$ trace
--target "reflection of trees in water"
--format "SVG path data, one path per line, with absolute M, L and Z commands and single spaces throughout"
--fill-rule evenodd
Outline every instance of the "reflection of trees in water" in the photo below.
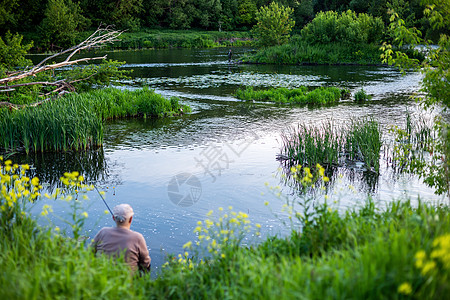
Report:
M 43 184 L 48 190 L 52 190 L 58 187 L 62 187 L 60 179 L 65 172 L 79 171 L 84 176 L 86 183 L 93 184 L 99 182 L 111 181 L 120 182 L 120 178 L 114 178 L 109 173 L 112 164 L 106 161 L 104 151 L 101 147 L 100 149 L 91 151 L 56 153 L 32 153 L 28 155 L 22 154 L 17 154 L 8 158 L 19 164 L 29 164 L 31 168 L 29 172 L 29 177 L 38 177 Z

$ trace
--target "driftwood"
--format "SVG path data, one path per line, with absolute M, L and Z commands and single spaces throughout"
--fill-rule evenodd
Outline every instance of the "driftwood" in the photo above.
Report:
M 104 27 L 100 27 L 91 35 L 85 40 L 77 45 L 50 56 L 46 58 L 36 65 L 31 67 L 27 67 L 22 71 L 12 73 L 7 77 L 0 79 L 0 92 L 10 92 L 19 87 L 36 85 L 49 86 L 56 86 L 56 89 L 49 93 L 42 95 L 47 97 L 51 94 L 58 93 L 60 94 L 75 91 L 72 83 L 88 79 L 94 75 L 70 81 L 64 79 L 52 82 L 50 81 L 40 81 L 8 85 L 9 83 L 38 74 L 42 72 L 89 61 L 102 60 L 107 58 L 107 56 L 88 58 L 73 59 L 74 55 L 85 49 L 93 49 L 102 47 L 106 44 L 115 42 L 122 32 L 114 30 L 109 26 Z M 0 102 L 0 106 L 6 106 L 15 109 L 21 108 L 27 106 L 37 106 L 50 99 L 46 99 L 42 101 L 27 105 L 17 105 L 7 102 Z M 68 56 L 62 61 L 49 64 L 49 62 L 62 57 L 66 55 Z

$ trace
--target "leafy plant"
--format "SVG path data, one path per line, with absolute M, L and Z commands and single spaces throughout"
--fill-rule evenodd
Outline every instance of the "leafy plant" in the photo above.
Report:
M 257 24 L 253 27 L 252 31 L 258 39 L 258 43 L 262 46 L 271 46 L 285 44 L 289 39 L 290 33 L 295 24 L 295 21 L 291 20 L 291 15 L 294 11 L 290 7 L 286 7 L 275 2 L 271 2 L 270 6 L 262 6 L 256 14 Z
M 357 102 L 363 102 L 371 99 L 371 96 L 366 93 L 362 87 L 361 89 L 357 91 L 354 95 L 354 101 Z

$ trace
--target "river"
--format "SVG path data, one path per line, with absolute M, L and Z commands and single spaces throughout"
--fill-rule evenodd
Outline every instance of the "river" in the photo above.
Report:
M 407 110 L 413 115 L 421 114 L 420 106 L 409 97 L 418 90 L 421 74 L 409 73 L 404 76 L 390 67 L 344 66 L 288 66 L 246 65 L 228 62 L 227 49 L 180 49 L 110 52 L 108 58 L 126 61 L 125 67 L 135 70 L 121 88 L 138 88 L 145 85 L 168 97 L 176 96 L 193 108 L 193 113 L 162 120 L 121 120 L 107 123 L 103 148 L 98 151 L 77 153 L 16 155 L 13 159 L 21 163 L 29 163 L 48 189 L 52 189 L 60 176 L 66 171 L 80 170 L 87 179 L 106 192 L 106 201 L 110 207 L 123 202 L 133 205 L 135 213 L 132 229 L 142 233 L 146 239 L 152 257 L 153 275 L 157 273 L 167 254 L 181 253 L 183 244 L 196 238 L 193 232 L 198 220 L 204 220 L 208 211 L 232 206 L 233 210 L 248 213 L 252 222 L 262 224 L 262 235 L 289 233 L 290 228 L 282 224 L 288 215 L 281 210 L 284 200 L 271 192 L 267 186 L 280 186 L 282 195 L 292 196 L 292 190 L 284 184 L 276 157 L 280 150 L 280 134 L 301 122 L 317 124 L 329 118 L 338 124 L 355 117 L 371 117 L 380 123 L 385 141 L 390 139 L 388 129 L 395 125 L 404 127 Z M 361 205 L 370 196 L 381 207 L 391 200 L 409 198 L 416 202 L 419 197 L 427 201 L 445 201 L 414 176 L 394 174 L 382 158 L 380 176 L 372 176 L 365 173 L 360 165 L 340 170 L 334 175 L 329 189 L 330 201 L 337 202 L 341 209 Z M 236 89 L 247 86 L 266 87 L 297 87 L 302 85 L 347 87 L 353 92 L 362 88 L 373 97 L 371 101 L 358 105 L 349 100 L 327 107 L 304 107 L 259 103 L 243 103 L 232 96 Z M 92 192 L 86 208 L 89 215 L 85 225 L 88 235 L 92 238 L 101 227 L 114 225 L 110 216 L 104 214 L 106 207 L 97 193 Z M 38 216 L 43 204 L 52 204 L 55 215 L 62 216 L 71 211 L 65 203 L 42 200 L 33 206 L 32 211 Z M 236 48 L 232 58 L 237 59 L 250 49 Z M 58 218 L 51 217 L 54 224 L 64 226 Z M 246 243 L 258 241 L 256 236 L 249 236 Z M 432 112 L 425 117 L 432 118 Z

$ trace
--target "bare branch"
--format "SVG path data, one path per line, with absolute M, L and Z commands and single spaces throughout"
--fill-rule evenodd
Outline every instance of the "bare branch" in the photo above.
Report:
M 8 83 L 29 77 L 45 71 L 51 70 L 80 63 L 89 61 L 102 60 L 107 59 L 106 55 L 100 57 L 73 59 L 74 55 L 85 49 L 90 49 L 99 48 L 107 44 L 117 41 L 123 31 L 115 31 L 112 26 L 101 26 L 84 41 L 74 46 L 46 58 L 36 65 L 26 69 L 9 73 L 7 77 L 0 79 L 0 92 L 7 92 L 12 91 L 16 88 L 21 87 L 37 85 L 50 86 L 55 86 L 56 88 L 50 92 L 41 96 L 49 96 L 57 93 L 61 94 L 75 91 L 73 83 L 88 79 L 96 74 L 92 74 L 84 78 L 77 79 L 70 82 L 66 79 L 59 80 L 54 82 L 49 81 L 31 82 L 12 85 L 8 85 Z M 19 105 L 8 102 L 0 102 L 0 107 L 6 106 L 12 109 L 17 109 L 31 106 L 32 107 L 39 105 L 54 98 L 52 97 L 41 101 L 26 105 Z M 49 61 L 52 61 L 57 58 L 62 58 L 59 62 L 48 64 Z
M 33 69 L 29 71 L 21 73 L 17 75 L 0 79 L 0 85 L 5 85 L 10 82 L 25 78 L 31 76 L 33 76 L 41 72 L 49 70 L 55 69 L 66 66 L 76 64 L 80 62 L 83 62 L 95 60 L 102 60 L 107 58 L 107 54 L 106 56 L 91 58 L 84 58 L 76 60 L 70 61 L 65 61 L 58 63 L 50 65 L 45 65 L 37 69 Z

